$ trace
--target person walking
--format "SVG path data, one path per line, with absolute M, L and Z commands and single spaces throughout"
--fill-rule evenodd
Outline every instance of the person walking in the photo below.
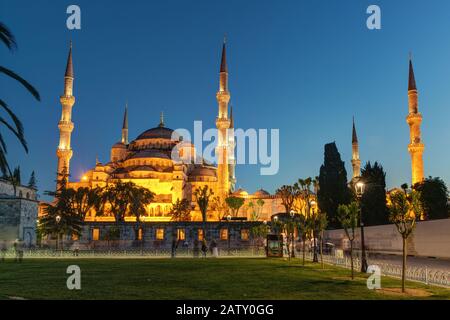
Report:
M 7 248 L 7 244 L 6 240 L 3 240 L 1 248 L 1 261 L 4 262 L 6 258 Z
M 202 245 L 201 249 L 203 257 L 206 258 L 207 253 L 208 249 L 207 244 L 205 239 L 202 240 Z

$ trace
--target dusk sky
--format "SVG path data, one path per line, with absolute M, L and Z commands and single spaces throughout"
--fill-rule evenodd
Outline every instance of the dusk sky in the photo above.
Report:
M 22 179 L 26 183 L 32 170 L 36 171 L 40 193 L 54 188 L 57 162 L 56 153 L 59 136 L 57 125 L 61 115 L 59 97 L 63 92 L 64 73 L 70 39 L 73 41 L 73 58 L 75 75 L 72 146 L 74 154 L 71 163 L 72 180 L 78 180 L 85 171 L 93 167 L 97 154 L 101 162 L 109 161 L 110 148 L 120 137 L 125 101 L 129 104 L 130 140 L 159 123 L 159 113 L 164 110 L 166 127 L 192 129 L 194 120 L 204 120 L 203 127 L 214 127 L 218 110 L 215 95 L 218 88 L 218 75 L 223 35 L 227 34 L 229 81 L 236 128 L 280 128 L 280 170 L 276 176 L 261 176 L 257 165 L 237 165 L 237 186 L 252 192 L 261 187 L 271 192 L 283 184 L 291 184 L 301 177 L 316 176 L 323 161 L 324 144 L 335 141 L 351 178 L 351 116 L 355 116 L 362 162 L 379 161 L 386 170 L 389 189 L 411 180 L 410 157 L 407 151 L 409 130 L 405 120 L 407 112 L 408 53 L 412 50 L 419 97 L 419 111 L 423 114 L 422 137 L 425 144 L 424 160 L 426 176 L 438 176 L 450 183 L 450 129 L 450 4 L 449 0 L 417 1 L 406 0 L 386 1 L 337 1 L 212 0 L 154 1 L 38 1 L 0 0 L 0 20 L 10 27 L 18 41 L 18 51 L 11 55 L 4 46 L 0 50 L 1 65 L 12 69 L 36 86 L 43 98 L 39 104 L 16 82 L 4 76 L 0 78 L 1 98 L 11 105 L 24 124 L 30 151 L 27 155 L 15 139 L 2 128 L 8 144 L 8 158 L 11 166 L 21 165 Z M 82 15 L 82 30 L 69 31 L 66 27 L 66 7 L 72 4 L 80 5 Z M 373 3 L 382 9 L 382 30 L 371 31 L 366 28 L 366 8 Z

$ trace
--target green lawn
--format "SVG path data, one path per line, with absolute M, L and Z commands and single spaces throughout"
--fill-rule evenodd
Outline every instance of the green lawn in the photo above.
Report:
M 348 270 L 325 265 L 326 270 L 321 270 L 320 265 L 307 264 L 304 268 L 299 260 L 292 261 L 269 259 L 180 259 L 116 259 L 44 260 L 30 259 L 18 264 L 10 260 L 0 264 L 0 299 L 15 297 L 30 299 L 410 299 L 415 297 L 407 296 L 394 296 L 372 291 L 367 289 L 364 275 L 358 274 L 358 280 L 351 281 Z M 78 291 L 69 291 L 66 287 L 66 267 L 73 264 L 79 265 L 81 269 L 82 289 Z M 407 287 L 427 290 L 432 295 L 423 299 L 450 299 L 450 290 L 436 287 L 430 287 L 410 282 Z M 400 287 L 400 282 L 394 279 L 382 277 L 382 288 Z

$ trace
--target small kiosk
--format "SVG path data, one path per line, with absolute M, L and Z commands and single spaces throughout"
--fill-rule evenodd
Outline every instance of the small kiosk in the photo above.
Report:
M 282 235 L 272 234 L 268 234 L 267 237 L 267 249 L 266 253 L 267 257 L 283 257 L 283 237 Z

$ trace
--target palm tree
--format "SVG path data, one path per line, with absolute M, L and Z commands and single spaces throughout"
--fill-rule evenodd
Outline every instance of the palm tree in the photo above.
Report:
M 23 126 L 21 122 L 11 109 L 9 105 L 0 98 L 0 109 L 6 112 L 6 113 L 12 121 L 12 123 L 10 122 L 4 117 L 0 115 L 0 123 L 16 136 L 16 137 L 22 145 L 26 152 L 28 152 L 27 144 L 25 139 Z M 40 96 L 37 90 L 30 84 L 20 76 L 11 70 L 0 65 L 0 73 L 1 73 L 17 81 L 28 90 L 37 101 L 40 101 Z M 17 48 L 17 44 L 14 36 L 5 24 L 0 22 L 0 40 L 7 48 L 11 52 Z M 6 144 L 0 131 L 0 169 L 4 176 L 13 176 L 6 158 L 7 150 Z
M 210 198 L 214 195 L 213 191 L 208 187 L 210 186 L 205 185 L 205 186 L 198 188 L 194 191 L 194 196 L 198 205 L 202 215 L 203 229 L 203 238 L 206 239 L 206 231 L 207 211 L 209 206 L 209 202 Z
M 129 185 L 130 189 L 131 202 L 129 208 L 130 213 L 136 217 L 135 239 L 138 239 L 139 229 L 142 223 L 141 218 L 145 216 L 147 212 L 147 206 L 153 201 L 154 197 L 154 193 L 147 189 L 143 187 L 138 186 L 134 185 Z M 142 235 L 141 243 L 143 243 L 144 238 Z

